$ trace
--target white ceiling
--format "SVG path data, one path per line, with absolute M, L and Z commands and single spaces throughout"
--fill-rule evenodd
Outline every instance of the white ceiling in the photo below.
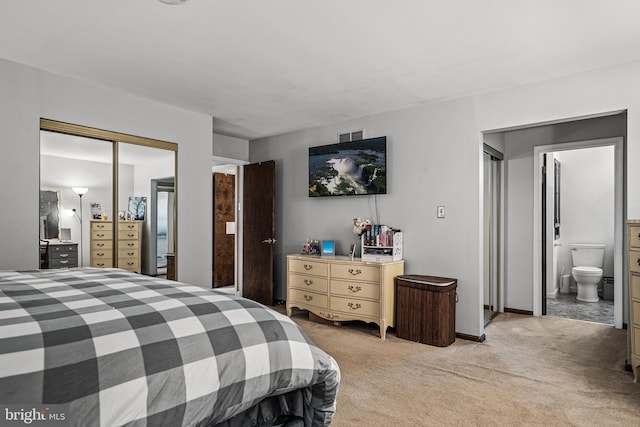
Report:
M 214 132 L 249 139 L 318 126 L 376 113 L 408 108 L 444 99 L 507 88 L 640 59 L 640 0 L 629 0 L 190 0 L 181 6 L 172 6 L 153 0 L 1 0 L 0 5 L 0 57 L 64 75 L 120 89 L 215 117 Z

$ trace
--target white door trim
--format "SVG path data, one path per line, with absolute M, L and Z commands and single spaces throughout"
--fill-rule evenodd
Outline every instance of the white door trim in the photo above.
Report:
M 563 151 L 589 147 L 608 146 L 614 146 L 615 168 L 615 202 L 614 213 L 615 217 L 614 228 L 614 326 L 620 330 L 623 326 L 623 256 L 624 252 L 623 247 L 624 214 L 623 209 L 623 193 L 624 179 L 623 175 L 624 159 L 623 137 L 608 138 L 547 145 L 534 147 L 534 193 L 533 256 L 533 316 L 540 316 L 542 311 L 541 247 L 542 243 L 541 234 L 541 199 L 542 195 L 541 188 L 541 155 L 546 152 Z

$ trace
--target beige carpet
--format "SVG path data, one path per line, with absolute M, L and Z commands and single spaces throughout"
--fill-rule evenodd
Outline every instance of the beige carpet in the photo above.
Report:
M 634 383 L 632 374 L 624 370 L 626 355 L 626 331 L 603 325 L 551 317 L 534 317 L 503 313 L 486 328 L 487 339 L 483 344 L 458 339 L 449 347 L 441 348 L 399 339 L 390 329 L 385 342 L 379 339 L 377 326 L 355 322 L 339 327 L 309 321 L 306 312 L 294 310 L 293 318 L 319 346 L 333 356 L 340 366 L 342 375 L 337 409 L 332 426 L 498 426 L 513 425 L 640 426 L 640 383 Z

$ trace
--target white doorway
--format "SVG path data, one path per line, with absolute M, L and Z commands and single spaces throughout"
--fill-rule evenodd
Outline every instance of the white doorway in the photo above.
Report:
M 613 147 L 614 169 L 613 211 L 614 219 L 612 244 L 613 266 L 614 324 L 615 328 L 623 328 L 623 230 L 624 222 L 623 199 L 623 137 L 616 137 L 534 147 L 534 215 L 533 240 L 534 244 L 533 253 L 533 314 L 538 316 L 544 314 L 545 298 L 552 298 L 558 287 L 558 273 L 553 273 L 553 267 L 558 260 L 553 254 L 558 254 L 562 239 L 555 236 L 554 223 L 544 229 L 547 239 L 543 237 L 543 215 L 542 211 L 544 203 L 542 186 L 543 180 L 543 171 L 542 166 L 545 154 L 556 153 L 568 152 L 572 150 L 600 147 Z M 560 236 L 562 236 L 562 221 L 560 220 Z M 543 281 L 547 285 L 543 296 Z M 543 259 L 544 248 L 548 256 Z M 549 214 L 550 219 L 555 221 L 553 214 Z M 546 277 L 542 277 L 544 273 L 549 273 Z
M 236 213 L 235 218 L 235 225 L 229 228 L 229 232 L 235 233 L 234 254 L 234 282 L 233 286 L 217 288 L 216 289 L 236 295 L 242 295 L 242 264 L 243 260 L 242 255 L 243 251 L 242 244 L 242 207 L 239 201 L 242 200 L 243 190 L 243 181 L 242 166 L 250 162 L 234 159 L 212 156 L 212 174 L 217 172 L 231 174 L 235 174 L 235 209 Z

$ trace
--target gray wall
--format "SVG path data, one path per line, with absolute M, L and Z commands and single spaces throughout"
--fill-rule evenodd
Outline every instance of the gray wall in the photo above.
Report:
M 337 241 L 337 253 L 346 255 L 350 244 L 358 241 L 352 231 L 352 219 L 357 216 L 375 220 L 376 204 L 380 222 L 402 230 L 404 234 L 405 272 L 457 278 L 459 282 L 457 310 L 466 315 L 458 317 L 458 330 L 476 335 L 479 331 L 475 319 L 481 316 L 478 300 L 478 271 L 480 238 L 478 233 L 480 133 L 473 139 L 471 101 L 466 99 L 436 106 L 364 118 L 334 126 L 328 126 L 250 142 L 251 161 L 276 159 L 277 240 L 276 253 L 276 282 L 275 299 L 286 299 L 286 254 L 299 252 L 306 238 L 328 239 Z M 315 198 L 308 198 L 308 147 L 335 142 L 338 130 L 365 128 L 366 137 L 387 136 L 388 195 Z M 439 204 L 446 206 L 446 218 L 436 218 L 436 208 Z
M 249 141 L 242 139 L 214 133 L 213 136 L 213 157 L 219 157 L 247 161 L 249 158 Z

